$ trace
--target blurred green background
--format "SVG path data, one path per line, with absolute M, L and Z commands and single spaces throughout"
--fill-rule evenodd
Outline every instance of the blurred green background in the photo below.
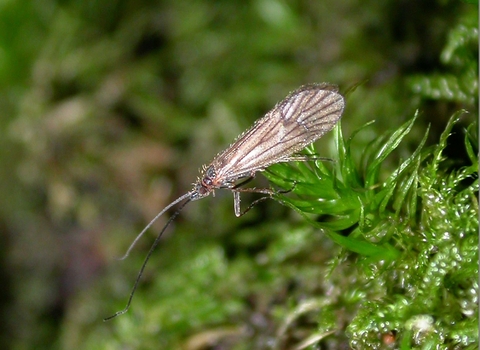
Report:
M 128 314 L 103 324 L 102 319 L 123 307 L 148 248 L 169 215 L 160 219 L 124 261 L 117 261 L 138 233 L 164 206 L 191 188 L 199 169 L 290 91 L 308 82 L 331 82 L 339 85 L 342 92 L 359 83 L 363 83 L 349 95 L 341 126 L 345 137 L 371 119 L 377 122 L 357 135 L 355 151 L 359 157 L 365 144 L 387 130 L 399 126 L 419 109 L 421 114 L 412 133 L 397 155 L 397 159 L 408 157 L 423 136 L 427 124 L 433 124 L 429 142 L 436 142 L 451 114 L 464 107 L 470 113 L 461 120 L 464 126 L 475 120 L 478 106 L 478 54 L 478 4 L 458 1 L 363 1 L 267 0 L 233 1 L 183 0 L 28 1 L 0 0 L 0 173 L 1 295 L 0 344 L 2 348 L 29 349 L 119 348 L 126 349 L 159 348 L 213 349 L 290 348 L 279 344 L 278 333 L 285 319 L 275 307 L 289 303 L 289 293 L 296 288 L 295 274 L 305 276 L 301 290 L 305 298 L 328 292 L 328 287 L 317 282 L 325 277 L 325 265 L 338 249 L 327 237 L 303 225 L 297 213 L 273 201 L 266 201 L 241 218 L 234 218 L 231 194 L 226 191 L 188 206 L 168 231 L 152 257 Z M 330 134 L 318 143 L 317 151 L 324 157 L 332 156 L 333 141 Z M 274 256 L 282 263 L 268 269 L 255 269 L 271 262 Z M 257 197 L 246 195 L 242 202 L 244 207 Z M 467 60 L 451 59 L 458 49 Z M 296 247 L 297 235 L 310 245 Z M 337 314 L 347 324 L 349 311 Z M 268 186 L 268 181 L 257 179 L 256 186 Z M 215 348 L 215 339 L 230 339 Z M 348 275 L 348 264 L 336 273 Z M 330 347 L 349 343 L 343 338 Z M 284 261 L 283 253 L 295 259 Z

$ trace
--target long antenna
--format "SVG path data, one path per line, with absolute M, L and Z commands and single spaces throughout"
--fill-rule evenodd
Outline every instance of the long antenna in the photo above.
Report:
M 143 235 L 153 224 L 153 223 L 169 209 L 174 205 L 188 197 L 193 193 L 189 192 L 188 192 L 183 195 L 172 202 L 168 205 L 150 221 L 150 222 L 137 236 L 129 247 L 125 254 L 120 258 L 117 260 L 122 260 L 126 259 L 129 255 L 131 251 Z M 169 224 L 170 222 L 172 220 L 169 220 Z M 182 206 L 183 209 L 183 207 L 186 203 Z M 179 214 L 177 212 L 177 214 L 175 216 Z M 163 234 L 163 229 L 162 232 Z
M 181 211 L 191 200 L 189 197 L 177 210 L 169 219 L 156 238 L 149 251 L 146 257 L 138 274 L 135 282 L 126 305 L 124 309 L 115 313 L 111 316 L 104 318 L 104 322 L 112 319 L 127 312 L 131 304 L 134 295 L 144 271 L 146 265 L 157 246 L 158 245 L 163 234 L 166 229 L 171 223 L 180 213 Z M 159 214 L 150 223 L 147 228 L 164 212 L 173 205 L 186 198 L 190 193 L 187 193 L 176 200 L 169 205 Z M 131 247 L 132 247 L 139 237 L 137 235 L 137 238 L 134 242 Z M 140 237 L 145 230 L 139 235 Z
M 165 230 L 178 215 L 184 206 L 188 203 L 214 194 L 216 189 L 230 189 L 234 195 L 234 208 L 236 216 L 241 216 L 240 203 L 240 192 L 253 192 L 266 194 L 271 196 L 278 192 L 267 189 L 239 189 L 238 187 L 253 178 L 257 172 L 263 171 L 272 164 L 291 161 L 304 161 L 312 159 L 308 156 L 298 155 L 298 152 L 321 137 L 335 126 L 341 117 L 345 106 L 344 97 L 338 92 L 338 88 L 330 83 L 304 85 L 290 94 L 250 128 L 242 134 L 226 149 L 215 157 L 209 165 L 204 167 L 202 174 L 191 191 L 186 193 L 168 205 L 140 232 L 121 259 L 125 259 L 139 240 L 158 218 L 174 205 L 184 200 L 180 207 L 169 219 L 155 240 L 147 255 L 138 275 L 125 308 L 112 316 L 108 317 L 105 321 L 127 312 L 146 265 Z M 264 199 L 256 200 L 248 207 L 247 211 L 254 205 Z M 237 181 L 246 178 L 244 182 L 237 183 Z

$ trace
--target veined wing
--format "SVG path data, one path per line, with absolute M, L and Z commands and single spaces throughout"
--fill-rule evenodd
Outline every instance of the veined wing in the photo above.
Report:
M 212 162 L 217 172 L 217 178 L 233 179 L 264 169 L 272 164 L 288 160 L 291 155 L 301 150 L 332 129 L 340 118 L 344 108 L 344 98 L 339 94 L 336 86 L 328 84 L 314 84 L 301 87 L 289 95 L 262 118 L 257 121 L 249 130 L 239 136 L 233 144 L 215 158 Z

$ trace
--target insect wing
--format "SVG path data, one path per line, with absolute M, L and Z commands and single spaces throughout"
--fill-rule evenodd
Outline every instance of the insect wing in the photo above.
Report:
M 344 107 L 344 99 L 337 91 L 336 86 L 325 84 L 303 86 L 289 95 L 262 118 L 257 121 L 251 128 L 244 133 L 229 147 L 215 158 L 212 163 L 217 171 L 217 177 L 227 180 L 234 180 L 240 177 L 248 176 L 257 171 L 262 170 L 272 164 L 288 160 L 291 155 L 301 150 L 332 129 L 341 117 Z

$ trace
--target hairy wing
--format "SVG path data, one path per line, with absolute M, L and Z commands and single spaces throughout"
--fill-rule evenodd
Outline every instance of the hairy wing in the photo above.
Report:
M 239 136 L 233 144 L 215 158 L 212 163 L 216 170 L 217 177 L 228 180 L 247 175 L 265 168 L 272 164 L 288 160 L 289 156 L 301 150 L 332 129 L 340 118 L 344 108 L 344 98 L 339 94 L 336 86 L 328 84 L 313 84 L 300 87 L 289 95 L 262 118 L 257 121 L 249 130 Z

